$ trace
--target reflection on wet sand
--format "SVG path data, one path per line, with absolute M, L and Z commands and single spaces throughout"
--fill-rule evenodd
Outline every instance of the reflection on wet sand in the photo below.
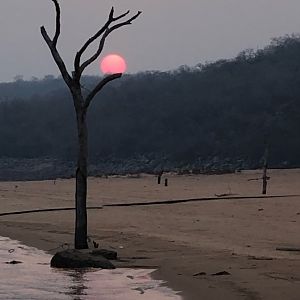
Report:
M 85 277 L 86 270 L 75 270 L 71 272 L 68 272 L 67 274 L 71 279 L 71 284 L 67 293 L 68 294 L 74 297 L 73 300 L 82 300 L 82 299 L 81 295 L 82 296 L 88 295 L 87 294 L 85 290 L 89 288 L 85 285 L 85 283 L 87 280 Z

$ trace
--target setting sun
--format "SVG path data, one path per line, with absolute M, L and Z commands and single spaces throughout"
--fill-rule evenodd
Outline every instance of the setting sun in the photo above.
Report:
M 104 74 L 108 74 L 123 73 L 125 72 L 127 67 L 126 64 L 125 59 L 119 55 L 115 54 L 111 54 L 106 56 L 101 60 L 100 66 L 101 70 Z

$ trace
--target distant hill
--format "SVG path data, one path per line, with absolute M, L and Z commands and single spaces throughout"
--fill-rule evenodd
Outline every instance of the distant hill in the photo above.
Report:
M 28 99 L 46 94 L 46 93 L 56 91 L 65 88 L 64 84 L 61 79 L 56 78 L 53 76 L 49 75 L 41 80 L 35 79 L 31 81 L 24 81 L 21 76 L 16 76 L 14 82 L 8 82 L 0 83 L 0 101 L 4 101 L 11 100 L 18 98 L 19 99 Z
M 194 68 L 182 67 L 172 72 L 147 72 L 134 75 L 128 75 L 106 87 L 93 103 L 89 114 L 90 132 L 90 158 L 92 162 L 106 161 L 122 163 L 126 161 L 127 165 L 130 160 L 140 161 L 141 170 L 151 166 L 152 170 L 181 168 L 202 170 L 215 169 L 254 168 L 260 165 L 266 142 L 270 145 L 270 162 L 272 167 L 300 167 L 300 140 L 298 132 L 300 128 L 300 38 L 296 36 L 287 36 L 273 40 L 269 46 L 259 51 L 245 50 L 234 59 L 217 61 L 213 63 L 200 64 Z M 65 160 L 73 160 L 76 156 L 76 135 L 72 101 L 61 79 L 47 77 L 42 80 L 27 81 L 19 80 L 15 82 L 0 84 L 0 157 L 21 158 L 49 158 Z M 84 85 L 88 90 L 99 79 L 95 77 L 85 77 Z

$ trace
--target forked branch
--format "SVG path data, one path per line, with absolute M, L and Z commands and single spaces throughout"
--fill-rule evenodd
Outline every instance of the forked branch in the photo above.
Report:
M 77 53 L 75 59 L 74 65 L 75 71 L 79 77 L 85 69 L 88 66 L 97 59 L 100 55 L 104 47 L 105 41 L 109 34 L 115 30 L 121 27 L 132 24 L 131 22 L 137 18 L 141 13 L 139 10 L 134 16 L 127 20 L 123 22 L 116 24 L 111 27 L 112 23 L 121 19 L 128 15 L 130 11 L 128 11 L 116 17 L 113 16 L 114 12 L 114 8 L 112 8 L 107 22 L 95 35 L 91 37 Z M 84 52 L 92 42 L 99 38 L 101 37 L 98 48 L 94 55 L 93 55 L 83 63 L 80 66 L 80 61 L 81 57 Z
M 52 41 L 43 25 L 40 29 L 42 35 L 49 48 L 54 59 L 61 73 L 63 78 L 69 87 L 71 87 L 71 83 L 72 79 L 68 72 L 64 62 L 63 61 L 56 47 L 57 46 L 57 42 L 60 34 L 60 17 L 61 13 L 60 12 L 60 8 L 59 4 L 57 0 L 50 0 L 54 3 L 56 12 L 56 23 L 55 34 L 53 39 Z
M 88 47 L 90 45 L 97 39 L 102 35 L 112 22 L 114 22 L 126 16 L 130 12 L 129 10 L 123 14 L 119 15 L 118 17 L 114 17 L 114 8 L 113 6 L 110 12 L 109 17 L 107 21 L 103 27 L 95 34 L 85 42 L 85 43 L 77 53 L 75 57 L 74 63 L 74 67 L 75 71 L 78 71 L 80 67 L 80 60 L 82 55 Z
M 115 30 L 124 26 L 129 25 L 142 13 L 139 11 L 132 17 L 122 22 L 114 23 L 126 17 L 130 12 L 129 10 L 122 14 L 114 17 L 114 8 L 111 9 L 108 19 L 102 28 L 101 28 L 91 37 L 90 37 L 76 54 L 74 61 L 74 71 L 71 78 L 64 63 L 57 49 L 57 44 L 61 29 L 60 19 L 61 17 L 61 12 L 58 0 L 50 0 L 54 3 L 56 14 L 56 24 L 55 33 L 53 39 L 50 38 L 44 26 L 41 27 L 41 33 L 48 46 L 65 82 L 66 82 L 71 91 L 77 90 L 80 85 L 81 76 L 86 67 L 96 60 L 100 55 L 104 47 L 105 41 L 109 34 Z M 82 105 L 87 108 L 96 94 L 109 82 L 121 77 L 121 73 L 109 75 L 101 80 L 96 86 L 87 96 L 83 103 L 77 103 Z M 100 39 L 98 48 L 94 54 L 80 65 L 80 61 L 83 54 L 92 43 L 98 39 L 99 37 Z

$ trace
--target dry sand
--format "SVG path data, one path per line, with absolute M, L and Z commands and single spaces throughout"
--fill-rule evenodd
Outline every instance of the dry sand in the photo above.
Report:
M 167 205 L 135 206 L 127 207 L 105 207 L 100 210 L 90 210 L 88 214 L 89 220 L 89 233 L 91 238 L 99 242 L 101 247 L 116 249 L 121 257 L 128 260 L 123 266 L 158 267 L 154 276 L 167 280 L 172 288 L 181 292 L 185 299 L 197 300 L 202 299 L 296 299 L 300 299 L 300 252 L 277 251 L 276 247 L 285 247 L 300 248 L 300 196 L 292 197 L 238 200 L 234 199 L 192 202 Z M 190 198 L 213 197 L 217 194 L 233 194 L 237 196 L 259 196 L 261 189 L 261 181 L 248 181 L 248 179 L 261 177 L 261 171 L 245 171 L 237 174 L 219 175 L 180 176 L 168 174 L 169 186 L 157 185 L 155 177 L 147 175 L 128 177 L 90 178 L 89 183 L 88 205 L 93 206 L 116 203 L 147 202 L 157 200 L 186 199 Z M 27 244 L 52 252 L 63 243 L 72 243 L 73 239 L 74 211 L 62 211 L 0 217 L 0 235 L 20 240 Z M 44 208 L 73 206 L 74 180 L 58 180 L 35 182 L 0 182 L 0 196 L 1 206 L 0 213 L 12 211 Z M 292 170 L 273 170 L 269 173 L 271 177 L 267 195 L 300 195 L 300 169 Z M 211 274 L 226 271 L 229 275 L 214 276 Z

